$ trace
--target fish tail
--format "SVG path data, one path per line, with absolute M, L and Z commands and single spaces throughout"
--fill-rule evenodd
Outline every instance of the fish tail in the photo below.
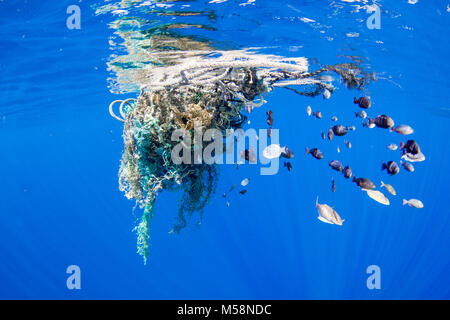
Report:
M 319 196 L 317 196 L 316 201 L 316 205 L 317 207 L 318 203 Z
M 406 205 L 408 202 L 406 199 L 403 199 L 403 205 Z
M 357 177 L 353 176 L 353 180 L 351 181 L 356 182 L 356 178 Z
M 368 126 L 367 125 L 367 122 L 363 122 L 362 125 L 364 127 Z
M 381 181 L 381 187 L 384 187 L 385 185 L 383 181 Z
M 406 145 L 402 142 L 400 142 L 400 149 L 401 151 L 404 147 Z
M 305 150 L 305 155 L 308 155 L 310 151 L 308 147 L 306 147 Z
M 355 113 L 355 117 L 358 117 L 358 113 L 356 111 Z
M 382 165 L 382 169 L 380 170 L 383 170 L 387 168 L 386 162 L 385 164 L 383 161 Z
M 358 102 L 358 100 L 355 96 L 354 98 L 354 104 L 357 104 Z
M 284 163 L 284 167 L 287 167 L 287 163 L 285 161 Z

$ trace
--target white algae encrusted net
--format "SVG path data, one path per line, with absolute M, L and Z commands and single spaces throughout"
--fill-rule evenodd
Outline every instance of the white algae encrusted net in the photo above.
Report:
M 255 48 L 246 50 L 210 51 L 206 50 L 174 51 L 140 51 L 139 57 L 146 57 L 146 63 L 139 68 L 129 68 L 115 69 L 117 76 L 117 85 L 126 90 L 130 85 L 140 89 L 138 99 L 116 100 L 110 106 L 110 113 L 117 119 L 124 122 L 124 148 L 119 175 L 120 188 L 128 198 L 136 200 L 145 210 L 136 230 L 138 234 L 138 252 L 143 256 L 145 261 L 149 254 L 149 225 L 153 215 L 153 208 L 158 192 L 162 190 L 183 190 L 183 195 L 179 209 L 178 218 L 172 231 L 177 232 L 186 226 L 188 218 L 195 212 L 200 213 L 214 191 L 218 177 L 217 165 L 202 164 L 174 164 L 171 158 L 171 150 L 180 141 L 171 141 L 173 130 L 183 129 L 193 135 L 195 130 L 205 131 L 212 128 L 220 130 L 225 138 L 227 129 L 240 128 L 247 118 L 243 113 L 260 106 L 265 102 L 262 96 L 276 87 L 283 87 L 302 95 L 315 96 L 334 89 L 331 83 L 322 81 L 320 75 L 327 72 L 337 72 L 348 88 L 361 88 L 371 78 L 356 65 L 349 63 L 322 67 L 311 73 L 308 68 L 308 60 L 302 57 L 288 58 L 280 56 L 257 53 Z M 113 108 L 116 103 L 120 103 L 119 114 L 115 114 Z M 195 123 L 202 123 L 200 128 L 195 127 Z

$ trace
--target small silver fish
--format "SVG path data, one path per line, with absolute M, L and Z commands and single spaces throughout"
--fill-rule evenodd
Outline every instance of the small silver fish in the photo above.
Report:
M 393 144 L 389 144 L 387 147 L 388 149 L 394 151 L 398 149 L 398 146 L 396 144 L 392 143 Z
M 367 113 L 363 110 L 360 111 L 356 113 L 355 111 L 355 116 L 360 118 L 365 119 L 367 117 Z
M 350 131 L 355 131 L 356 129 L 356 127 L 354 126 L 349 126 L 345 128 Z
M 350 149 L 352 148 L 352 145 L 350 141 L 344 140 L 345 145 Z
M 336 116 L 332 116 L 331 119 L 333 121 L 338 121 L 338 118 Z
M 308 106 L 306 110 L 308 116 L 311 116 L 312 110 L 310 106 Z
M 390 129 L 391 133 L 393 131 L 400 134 L 404 135 L 408 135 L 413 133 L 415 131 L 408 125 L 399 125 L 394 128 L 392 128 Z
M 403 205 L 407 205 L 406 204 L 412 207 L 418 208 L 422 208 L 424 207 L 423 203 L 419 200 L 415 199 L 411 199 L 409 200 L 403 199 Z
M 415 170 L 414 166 L 411 163 L 407 162 L 403 162 L 402 165 L 406 171 L 410 172 L 414 172 Z
M 338 145 L 337 148 L 337 152 L 340 153 L 340 149 Z
M 245 187 L 246 186 L 248 185 L 249 181 L 249 179 L 247 178 L 243 179 L 241 182 L 241 186 Z

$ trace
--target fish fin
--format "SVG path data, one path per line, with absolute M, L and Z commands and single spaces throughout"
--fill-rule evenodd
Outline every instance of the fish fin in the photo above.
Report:
M 327 220 L 321 216 L 318 216 L 318 219 L 323 222 L 325 223 L 332 224 L 333 224 L 333 223 Z
M 403 205 L 409 204 L 407 203 L 409 202 L 405 199 L 403 199 Z

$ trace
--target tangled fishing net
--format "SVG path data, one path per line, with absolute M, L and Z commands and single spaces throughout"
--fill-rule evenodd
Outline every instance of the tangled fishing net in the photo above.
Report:
M 154 214 L 153 210 L 158 192 L 164 190 L 183 191 L 183 197 L 179 209 L 177 220 L 171 232 L 178 232 L 186 226 L 189 219 L 195 211 L 200 214 L 215 190 L 218 174 L 217 165 L 202 163 L 175 164 L 170 151 L 181 141 L 171 141 L 172 134 L 175 130 L 182 129 L 194 136 L 196 129 L 202 133 L 211 128 L 220 130 L 225 140 L 227 129 L 236 129 L 241 127 L 247 118 L 244 112 L 248 113 L 264 104 L 263 96 L 276 87 L 286 88 L 304 96 L 316 96 L 327 90 L 331 92 L 335 89 L 330 82 L 322 81 L 321 74 L 333 71 L 339 75 L 347 87 L 361 89 L 370 78 L 357 65 L 350 63 L 328 66 L 323 66 L 312 72 L 308 71 L 308 60 L 304 58 L 287 58 L 279 56 L 257 53 L 249 49 L 247 50 L 213 51 L 209 50 L 171 51 L 151 52 L 152 63 L 140 68 L 130 68 L 122 71 L 120 75 L 120 83 L 137 85 L 141 89 L 137 99 L 117 100 L 110 105 L 110 112 L 113 117 L 124 123 L 123 135 L 124 147 L 119 174 L 120 189 L 124 192 L 127 198 L 136 200 L 143 209 L 143 214 L 135 230 L 137 234 L 138 253 L 143 256 L 145 262 L 149 254 L 149 227 Z M 192 140 L 194 144 L 191 149 L 204 147 L 205 142 Z

